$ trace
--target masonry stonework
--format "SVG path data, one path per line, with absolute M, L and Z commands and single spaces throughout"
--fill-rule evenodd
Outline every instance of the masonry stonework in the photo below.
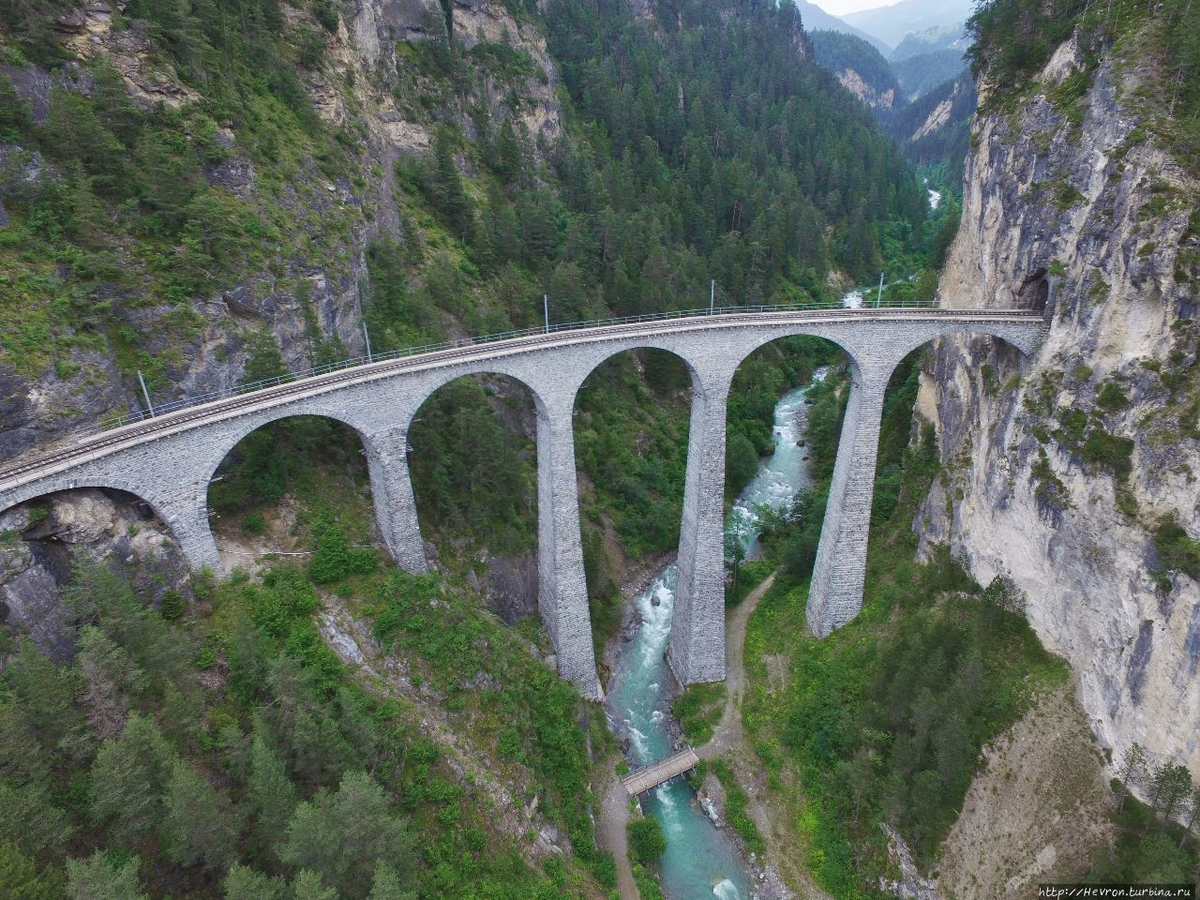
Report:
M 1030 355 L 1042 333 L 1041 320 L 1020 312 L 894 310 L 801 311 L 689 318 L 582 329 L 461 348 L 363 366 L 217 402 L 85 439 L 74 448 L 0 470 L 0 511 L 46 494 L 83 487 L 116 488 L 144 499 L 173 533 L 192 566 L 221 572 L 221 559 L 209 525 L 206 491 L 218 467 L 242 437 L 270 422 L 290 416 L 311 415 L 333 418 L 353 428 L 364 442 L 380 536 L 399 565 L 412 573 L 428 570 L 406 456 L 408 429 L 422 403 L 444 384 L 469 374 L 509 375 L 529 387 L 537 409 L 540 611 L 555 649 L 559 672 L 589 698 L 599 698 L 581 543 L 572 419 L 576 395 L 589 373 L 615 353 L 653 347 L 679 355 L 692 375 L 693 403 L 679 557 L 680 574 L 669 651 L 671 667 L 682 684 L 720 680 L 725 676 L 723 528 L 726 401 L 735 370 L 751 352 L 778 338 L 803 334 L 828 338 L 848 353 L 852 386 L 806 613 L 813 632 L 823 637 L 853 618 L 861 608 L 867 538 L 883 393 L 893 368 L 908 352 L 940 336 L 963 331 L 992 334 Z

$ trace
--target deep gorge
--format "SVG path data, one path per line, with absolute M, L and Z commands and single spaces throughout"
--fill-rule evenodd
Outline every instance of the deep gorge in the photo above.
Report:
M 0 457 L 14 459 L 145 404 L 193 397 L 356 355 L 393 349 L 541 325 L 544 295 L 552 322 L 698 308 L 720 305 L 833 301 L 857 287 L 868 304 L 883 270 L 886 297 L 956 308 L 1047 308 L 1047 334 L 1029 361 L 989 338 L 947 339 L 903 362 L 885 393 L 863 615 L 820 643 L 806 631 L 803 610 L 849 385 L 838 353 L 793 339 L 770 345 L 739 368 L 727 406 L 726 503 L 733 504 L 774 447 L 775 404 L 823 365 L 802 439 L 813 486 L 763 519 L 754 561 L 726 551 L 731 605 L 775 573 L 746 624 L 746 692 L 736 711 L 749 741 L 695 779 L 735 839 L 797 896 L 983 896 L 1048 879 L 1195 880 L 1198 860 L 1189 822 L 1200 719 L 1200 505 L 1197 501 L 1197 144 L 1200 6 L 995 0 L 968 23 L 980 108 L 968 122 L 960 84 L 949 129 L 908 141 L 919 105 L 884 125 L 821 64 L 791 6 L 754 0 L 532 1 L 526 0 L 0 0 Z M 553 650 L 537 613 L 536 413 L 530 396 L 514 380 L 454 380 L 421 406 L 406 447 L 433 576 L 407 577 L 381 549 L 360 440 L 323 419 L 289 419 L 250 434 L 228 458 L 207 498 L 228 578 L 190 573 L 168 529 L 133 495 L 74 490 L 0 512 L 0 881 L 21 885 L 21 898 L 611 898 L 621 863 L 597 828 L 601 802 L 623 755 L 603 713 L 553 675 Z M 597 658 L 618 647 L 632 595 L 677 549 L 689 429 L 688 372 L 671 354 L 640 350 L 615 356 L 586 380 L 573 410 L 584 563 Z M 679 740 L 702 744 L 722 714 L 724 693 L 712 685 L 674 699 Z M 673 883 L 651 857 L 637 880 L 643 898 Z M 358 853 L 324 853 L 352 834 Z

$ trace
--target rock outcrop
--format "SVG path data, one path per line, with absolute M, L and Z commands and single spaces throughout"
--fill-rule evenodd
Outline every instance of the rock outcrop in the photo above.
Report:
M 158 603 L 173 586 L 190 593 L 190 582 L 182 555 L 167 530 L 144 503 L 128 495 L 89 489 L 54 495 L 42 502 L 27 504 L 0 513 L 0 630 L 28 634 L 40 650 L 61 664 L 74 654 L 72 618 L 62 599 L 62 589 L 72 581 L 72 566 L 90 561 L 118 567 L 130 578 L 138 593 Z
M 878 90 L 866 82 L 857 71 L 851 68 L 847 68 L 836 73 L 840 83 L 866 105 L 873 109 L 892 109 L 895 99 L 895 90 L 891 88 L 884 90 Z
M 1139 111 L 1128 99 L 1139 78 L 1137 67 L 1101 62 L 1082 97 L 1054 88 L 1084 64 L 1069 42 L 1042 72 L 1041 84 L 1017 111 L 984 113 L 977 118 L 965 175 L 963 223 L 950 253 L 939 292 L 943 306 L 1047 307 L 1048 332 L 1033 364 L 1019 368 L 1015 351 L 989 341 L 946 341 L 940 345 L 922 383 L 918 409 L 937 426 L 944 471 L 915 522 L 925 545 L 947 542 L 982 584 L 1003 575 L 1027 595 L 1029 620 L 1046 646 L 1070 660 L 1080 679 L 1080 699 L 1100 744 L 1119 758 L 1135 740 L 1147 748 L 1155 762 L 1174 760 L 1200 772 L 1200 584 L 1182 572 L 1167 568 L 1152 539 L 1160 523 L 1172 516 L 1192 538 L 1200 534 L 1200 444 L 1197 440 L 1197 331 L 1194 280 L 1200 238 L 1193 215 L 1200 186 L 1139 127 Z

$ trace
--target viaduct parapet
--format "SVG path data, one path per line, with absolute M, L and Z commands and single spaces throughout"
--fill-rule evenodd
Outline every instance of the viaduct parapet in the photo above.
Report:
M 724 495 L 726 403 L 735 370 L 753 351 L 772 341 L 792 335 L 816 335 L 838 344 L 849 357 L 852 385 L 807 606 L 812 631 L 822 638 L 854 617 L 861 608 L 874 475 L 884 391 L 894 367 L 912 350 L 941 336 L 964 332 L 993 336 L 1030 355 L 1042 335 L 1042 314 L 1028 311 L 908 309 L 904 308 L 733 313 L 579 328 L 460 347 L 359 366 L 197 406 L 88 437 L 33 458 L 0 467 L 0 511 L 50 493 L 84 487 L 120 489 L 144 499 L 170 529 L 192 566 L 221 571 L 221 560 L 209 525 L 206 493 L 218 467 L 241 438 L 275 420 L 300 415 L 323 416 L 345 423 L 361 436 L 367 457 L 378 527 L 398 565 L 413 573 L 428 569 L 406 457 L 408 428 L 421 405 L 440 387 L 467 374 L 500 374 L 524 383 L 533 396 L 537 414 L 539 609 L 555 648 L 559 672 L 591 699 L 599 696 L 582 552 L 572 417 L 577 392 L 591 371 L 614 355 L 632 349 L 659 348 L 681 357 L 690 372 L 693 396 L 685 491 L 678 557 L 679 577 L 668 655 L 674 672 L 683 684 L 724 679 Z

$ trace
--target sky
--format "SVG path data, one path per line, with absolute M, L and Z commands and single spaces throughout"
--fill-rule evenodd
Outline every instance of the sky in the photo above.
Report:
M 847 13 L 893 5 L 899 0 L 810 0 L 826 12 L 835 15 L 842 15 Z

